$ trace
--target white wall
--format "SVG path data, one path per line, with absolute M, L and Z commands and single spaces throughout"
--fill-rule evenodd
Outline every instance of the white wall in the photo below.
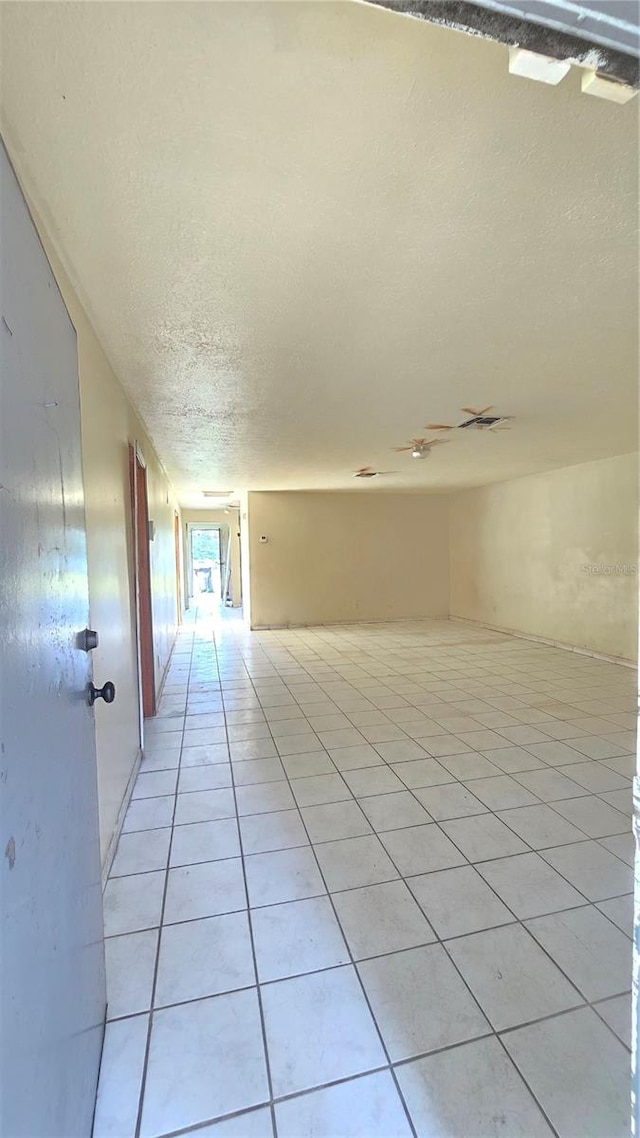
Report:
M 298 625 L 448 615 L 449 606 L 449 562 L 448 503 L 445 495 L 351 493 L 261 492 L 248 495 L 251 627 Z M 266 545 L 260 542 L 261 534 L 269 537 Z
M 509 630 L 518 631 L 629 660 L 637 657 L 638 577 L 638 455 L 628 454 L 451 495 L 451 614 Z

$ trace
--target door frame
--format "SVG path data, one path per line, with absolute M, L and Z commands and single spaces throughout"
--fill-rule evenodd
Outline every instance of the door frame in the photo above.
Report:
M 223 606 L 225 602 L 223 595 L 224 583 L 223 565 L 226 566 L 226 561 L 231 555 L 231 536 L 230 527 L 226 522 L 185 522 L 185 555 L 184 559 L 186 584 L 185 597 L 187 603 L 195 598 L 193 591 L 193 570 L 192 535 L 194 531 L 205 530 L 217 530 L 219 534 L 219 546 L 221 555 L 219 576 L 220 580 L 220 602 Z M 224 548 L 223 535 L 226 541 L 227 555 L 223 562 L 222 553 Z M 226 536 L 222 533 L 227 530 Z
M 144 720 L 156 715 L 155 670 L 151 578 L 147 470 L 146 462 L 139 441 L 129 445 L 129 459 L 133 536 L 136 631 L 138 666 L 140 723 L 141 740 L 144 741 Z

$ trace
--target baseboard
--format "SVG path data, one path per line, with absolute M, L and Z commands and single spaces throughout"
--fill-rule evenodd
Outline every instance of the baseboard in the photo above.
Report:
M 250 624 L 249 631 L 263 631 L 276 630 L 284 631 L 311 628 L 324 628 L 341 627 L 355 625 L 390 624 L 432 620 L 447 621 L 450 615 L 446 614 L 425 614 L 388 618 L 369 618 L 357 620 L 323 621 L 315 621 L 300 623 L 272 624 Z
M 538 643 L 623 666 L 636 670 L 637 666 L 636 662 L 623 658 L 599 652 L 586 647 L 578 646 L 523 632 L 459 616 L 450 615 L 448 619 L 452 622 L 466 624 L 478 628 L 482 628 L 516 638 Z
M 142 758 L 142 750 L 139 746 L 137 752 L 113 831 L 107 849 L 102 869 L 102 886 L 104 890 L 110 872 L 120 836 L 125 815 L 129 805 L 133 789 L 139 770 Z

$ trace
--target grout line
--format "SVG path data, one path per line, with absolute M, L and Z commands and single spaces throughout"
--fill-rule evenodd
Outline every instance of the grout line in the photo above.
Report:
M 169 880 L 169 866 L 173 837 L 172 833 L 167 851 L 167 864 L 162 898 L 153 974 L 147 1035 L 139 1094 L 137 1116 L 135 1131 L 135 1138 L 140 1138 L 140 1132 L 142 1121 L 152 1033 L 154 1021 L 154 1005 L 162 938 L 162 930 Z M 174 796 L 171 824 L 172 832 L 177 802 L 177 795 Z M 171 661 L 171 656 L 165 670 L 165 683 L 170 671 Z M 180 755 L 178 770 L 178 779 L 180 770 L 181 757 Z M 184 738 L 184 727 L 181 737 Z M 190 676 L 191 663 L 188 671 Z
M 252 916 L 251 911 L 242 833 L 238 811 L 235 778 L 232 764 L 231 773 L 233 793 L 236 812 L 236 827 L 237 827 L 246 903 L 247 920 L 251 945 L 251 949 L 261 1027 L 263 1049 L 269 1096 L 270 1101 L 269 1105 L 274 1138 L 277 1138 L 277 1131 L 275 1111 L 273 1103 L 273 1086 L 270 1055 L 268 1047 L 265 1016 L 259 977 Z M 214 635 L 213 639 L 216 656 L 216 666 L 218 661 L 218 653 Z M 227 743 L 229 741 L 227 731 Z

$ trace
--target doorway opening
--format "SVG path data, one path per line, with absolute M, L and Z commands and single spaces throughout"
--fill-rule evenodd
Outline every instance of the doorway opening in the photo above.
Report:
M 156 715 L 154 651 L 152 613 L 150 552 L 149 548 L 150 534 L 148 504 L 146 464 L 138 446 L 129 446 L 129 457 L 134 546 L 134 560 L 139 666 L 142 714 L 143 720 Z
M 233 608 L 237 611 L 241 604 L 239 580 L 239 539 L 233 525 L 220 522 L 187 522 L 186 526 L 185 553 L 185 594 L 189 600 L 189 607 L 206 607 L 219 611 Z
M 221 549 L 221 537 L 219 528 L 193 526 L 190 533 L 191 543 L 191 571 L 190 592 L 196 601 L 202 598 L 220 603 L 223 591 Z

